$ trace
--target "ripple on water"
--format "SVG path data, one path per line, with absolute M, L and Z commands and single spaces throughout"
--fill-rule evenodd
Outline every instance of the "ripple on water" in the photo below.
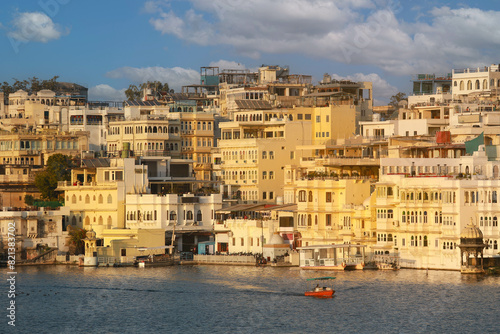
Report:
M 457 272 L 400 270 L 396 271 L 317 272 L 300 270 L 296 268 L 274 268 L 211 266 L 182 266 L 159 268 L 83 268 L 59 266 L 45 267 L 23 267 L 18 269 L 17 326 L 28 332 L 71 333 L 100 331 L 106 333 L 129 333 L 167 331 L 173 332 L 242 333 L 328 333 L 332 332 L 387 333 L 465 332 L 469 329 L 478 332 L 500 332 L 500 326 L 495 318 L 500 302 L 500 280 L 496 277 L 479 278 L 461 275 Z M 335 297 L 331 299 L 319 299 L 303 297 L 307 278 L 328 275 L 335 276 Z

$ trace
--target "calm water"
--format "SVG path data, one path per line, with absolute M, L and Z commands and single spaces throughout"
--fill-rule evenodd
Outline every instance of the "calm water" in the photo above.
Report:
M 397 271 L 314 272 L 291 268 L 272 268 L 209 266 L 183 266 L 160 268 L 85 268 L 58 266 L 18 267 L 16 331 L 11 331 L 5 319 L 0 326 L 0 332 L 45 333 L 147 333 L 151 332 L 172 333 L 329 333 L 338 332 L 361 333 L 486 333 L 500 333 L 498 314 L 500 307 L 500 277 L 483 277 L 463 276 L 456 272 L 403 270 Z M 330 275 L 337 276 L 334 299 L 317 299 L 303 296 L 306 278 Z M 7 296 L 4 292 L 1 308 L 7 307 Z

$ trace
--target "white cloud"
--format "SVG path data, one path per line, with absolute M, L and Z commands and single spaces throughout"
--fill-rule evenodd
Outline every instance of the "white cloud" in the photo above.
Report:
M 106 84 L 100 84 L 93 87 L 89 88 L 89 101 L 122 101 L 126 100 L 125 89 L 116 89 Z
M 400 3 L 386 0 L 354 0 L 338 2 L 323 0 L 277 0 L 271 2 L 267 0 L 190 0 L 191 8 L 181 13 L 173 7 L 159 7 L 157 12 L 150 21 L 154 28 L 163 33 L 173 35 L 185 41 L 201 45 L 231 45 L 241 54 L 257 58 L 263 53 L 297 53 L 310 56 L 327 58 L 342 63 L 375 65 L 392 74 L 406 75 L 421 72 L 448 72 L 452 67 L 473 66 L 479 64 L 488 64 L 497 60 L 498 49 L 500 45 L 500 12 L 469 8 L 452 9 L 448 7 L 434 8 L 426 13 L 426 21 L 405 22 L 396 15 L 401 11 L 409 11 L 413 8 L 402 8 Z
M 176 92 L 180 91 L 182 86 L 200 83 L 200 75 L 199 71 L 178 67 L 169 68 L 156 66 L 157 67 L 147 67 L 143 68 L 129 67 L 123 67 L 107 72 L 105 76 L 112 78 L 125 78 L 136 84 L 144 83 L 148 81 L 159 81 L 163 83 L 168 83 L 170 88 Z
M 61 28 L 61 27 L 53 22 L 51 18 L 44 13 L 38 12 L 23 12 L 25 13 L 20 13 L 13 19 L 12 25 L 14 29 L 8 33 L 8 36 L 14 39 L 24 42 L 32 41 L 45 43 L 51 40 L 59 39 L 63 34 L 67 34 L 70 30 Z
M 344 77 L 334 74 L 333 73 L 332 78 L 339 80 L 344 79 L 350 80 L 355 82 L 364 81 L 372 82 L 373 88 L 373 96 L 375 105 L 383 105 L 388 103 L 391 97 L 399 92 L 398 88 L 392 85 L 375 73 L 367 74 L 358 73 Z

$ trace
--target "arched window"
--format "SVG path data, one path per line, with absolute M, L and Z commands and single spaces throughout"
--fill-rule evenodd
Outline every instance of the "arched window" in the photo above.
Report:
M 402 213 L 402 218 L 401 219 L 402 223 L 406 223 L 406 215 L 404 210 Z
M 460 90 L 464 90 L 464 81 L 460 81 Z
M 75 204 L 76 204 L 77 200 L 77 199 L 76 195 L 73 195 L 72 198 L 72 203 Z
M 176 213 L 175 211 L 171 211 L 170 214 L 170 220 L 176 220 Z
M 112 217 L 110 216 L 108 216 L 107 221 L 107 225 L 110 226 L 112 225 Z
M 90 196 L 87 194 L 85 198 L 85 204 L 90 204 Z
M 89 216 L 86 216 L 85 219 L 85 225 L 90 225 L 90 220 Z
M 457 81 L 454 81 L 454 87 L 457 87 Z
M 98 198 L 98 203 L 101 204 L 103 203 L 103 197 L 101 193 Z
M 186 219 L 189 220 L 193 220 L 193 215 L 192 211 L 188 210 L 187 213 Z
M 307 222 L 308 226 L 312 226 L 312 218 L 310 214 L 308 216 L 308 224 Z
M 72 225 L 76 225 L 77 223 L 77 221 L 76 216 L 73 216 L 72 219 L 71 225 L 72 223 Z
M 467 90 L 472 90 L 472 82 L 473 81 L 469 80 L 467 82 Z
M 475 82 L 475 89 L 480 89 L 480 82 L 481 81 L 477 80 Z
M 309 191 L 308 198 L 308 202 L 312 202 L 313 200 L 313 195 L 312 191 Z
M 112 196 L 110 193 L 107 198 L 107 203 L 110 204 L 114 201 L 112 201 Z
M 423 216 L 424 214 L 423 223 L 427 223 L 428 221 L 427 211 L 424 211 Z
M 300 190 L 299 193 L 299 202 L 305 202 L 306 200 L 306 191 L 304 190 Z
M 103 220 L 102 216 L 99 216 L 98 223 L 99 225 L 103 225 Z
M 197 215 L 197 216 L 196 220 L 198 221 L 202 221 L 202 214 L 201 210 L 198 210 Z

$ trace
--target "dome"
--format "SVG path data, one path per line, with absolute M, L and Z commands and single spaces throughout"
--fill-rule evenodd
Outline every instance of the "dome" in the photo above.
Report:
M 279 234 L 278 232 L 275 232 L 271 238 L 268 244 L 269 245 L 280 245 L 284 244 L 284 240 L 283 239 Z
M 460 238 L 469 239 L 483 239 L 483 234 L 481 230 L 473 223 L 471 222 L 463 229 L 461 233 Z
M 87 232 L 86 231 L 86 235 L 87 239 L 94 239 L 96 238 L 96 234 L 95 231 L 91 230 Z

